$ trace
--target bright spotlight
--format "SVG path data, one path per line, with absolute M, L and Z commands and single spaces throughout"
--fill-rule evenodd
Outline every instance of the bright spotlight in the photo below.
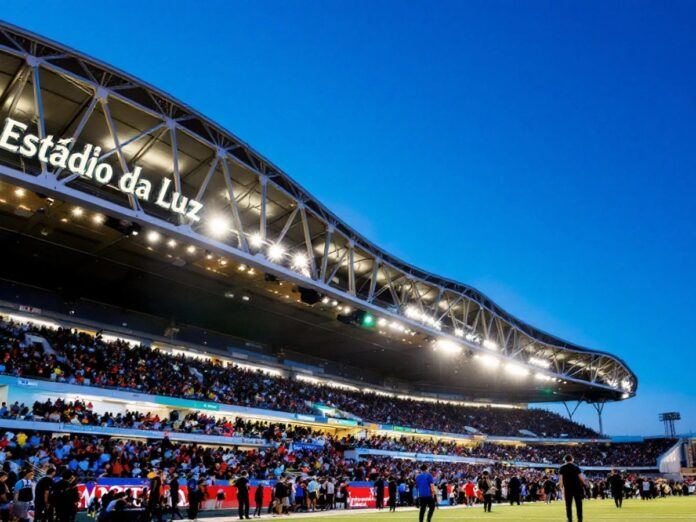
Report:
M 102 214 L 97 213 L 93 215 L 92 220 L 94 224 L 100 225 L 104 223 L 105 221 L 105 216 Z
M 497 368 L 500 364 L 500 360 L 496 357 L 488 355 L 475 355 L 475 359 L 484 366 L 488 368 L 493 369 Z
M 21 198 L 25 196 L 26 192 L 25 190 L 21 188 L 17 188 L 14 192 L 15 196 L 16 196 L 19 198 Z
M 283 256 L 286 250 L 279 244 L 272 244 L 268 249 L 268 258 L 272 261 L 279 261 Z
M 530 371 L 525 367 L 515 363 L 507 363 L 505 366 L 505 371 L 510 375 L 516 377 L 525 377 L 529 375 Z
M 536 366 L 547 369 L 551 367 L 551 362 L 547 360 L 535 357 L 531 357 L 528 362 L 533 365 Z
M 84 210 L 80 207 L 73 207 L 72 211 L 71 209 L 71 215 L 72 213 L 73 217 L 78 218 L 82 217 L 84 213 Z
M 460 337 L 464 337 L 464 330 L 460 328 L 455 328 L 454 333 L 455 336 Z
M 154 244 L 159 242 L 161 238 L 161 236 L 158 232 L 154 231 L 149 231 L 147 235 L 147 241 Z
M 462 347 L 458 344 L 448 339 L 440 339 L 435 342 L 435 350 L 443 353 L 447 355 L 456 355 L 462 352 Z
M 487 339 L 485 339 L 482 344 L 484 347 L 490 350 L 498 350 L 498 346 L 497 343 L 491 340 Z
M 303 253 L 296 253 L 292 259 L 292 266 L 294 269 L 301 270 L 307 268 L 308 262 L 307 256 Z
M 177 246 L 177 242 L 173 239 L 169 239 L 167 242 L 167 246 L 170 248 L 174 248 Z
M 263 240 L 260 234 L 258 233 L 254 233 L 250 238 L 250 242 L 253 248 L 260 248 L 263 244 Z
M 229 231 L 229 224 L 228 220 L 221 216 L 215 216 L 207 221 L 207 228 L 209 232 L 212 236 L 219 237 L 226 235 Z
M 378 326 L 380 326 L 382 327 L 387 325 L 388 321 L 384 318 L 379 318 L 377 322 Z
M 186 250 L 188 254 L 195 254 L 196 252 L 196 247 L 192 245 L 189 245 Z

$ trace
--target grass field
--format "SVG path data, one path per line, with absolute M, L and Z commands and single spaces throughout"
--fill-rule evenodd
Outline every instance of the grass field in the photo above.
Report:
M 659 499 L 650 501 L 626 500 L 622 509 L 615 508 L 612 500 L 593 500 L 584 502 L 585 522 L 594 522 L 609 521 L 613 522 L 638 520 L 648 522 L 654 520 L 664 521 L 673 520 L 696 520 L 696 496 Z M 495 506 L 490 514 L 484 513 L 482 508 L 455 508 L 441 509 L 435 512 L 433 522 L 461 520 L 494 520 L 498 522 L 529 521 L 565 521 L 565 505 L 561 502 L 555 502 L 550 506 L 540 503 L 512 507 L 507 505 Z M 417 512 L 404 509 L 393 513 L 384 512 L 380 513 L 370 512 L 361 513 L 351 512 L 342 515 L 283 517 L 276 520 L 297 520 L 304 518 L 312 522 L 389 521 L 418 521 Z

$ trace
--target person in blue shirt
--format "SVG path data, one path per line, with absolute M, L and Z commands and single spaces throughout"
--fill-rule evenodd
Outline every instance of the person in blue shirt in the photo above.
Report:
M 421 472 L 416 478 L 416 488 L 418 493 L 419 505 L 420 509 L 419 516 L 419 522 L 423 522 L 426 510 L 428 511 L 427 522 L 431 522 L 436 506 L 434 479 L 427 469 L 427 465 L 423 464 L 420 468 Z

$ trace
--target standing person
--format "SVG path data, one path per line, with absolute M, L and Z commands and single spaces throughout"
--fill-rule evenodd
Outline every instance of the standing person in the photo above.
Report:
M 483 498 L 483 502 L 484 512 L 492 512 L 492 505 L 494 496 L 497 490 L 495 483 L 490 477 L 489 472 L 486 470 L 484 470 L 478 484 L 478 489 L 482 492 Z
M 35 515 L 34 520 L 37 522 L 47 522 L 53 519 L 52 512 L 53 507 L 52 503 L 54 483 L 54 479 L 56 472 L 55 468 L 51 467 L 47 469 L 44 477 L 43 477 L 37 482 L 34 494 Z
M 8 474 L 3 470 L 0 474 L 0 522 L 9 522 L 10 516 L 10 511 L 12 495 L 10 489 L 7 484 Z
M 464 491 L 466 499 L 466 505 L 471 508 L 475 502 L 475 486 L 472 480 L 467 479 L 464 487 Z
M 374 484 L 375 493 L 376 501 L 376 506 L 378 510 L 383 509 L 384 505 L 384 495 L 385 483 L 383 478 L 381 474 L 379 474 Z
M 29 522 L 30 518 L 29 510 L 30 510 L 34 497 L 34 489 L 35 485 L 33 480 L 34 476 L 33 470 L 29 470 L 24 473 L 22 479 L 18 480 L 14 488 L 14 516 L 18 518 L 20 522 Z
M 515 474 L 514 476 L 510 478 L 508 485 L 508 493 L 510 504 L 512 506 L 515 502 L 518 506 L 520 505 L 521 487 L 521 482 L 519 477 Z
M 262 513 L 263 504 L 264 500 L 264 492 L 265 488 L 263 483 L 259 482 L 256 488 L 255 493 L 255 504 L 254 517 L 260 517 Z
M 162 482 L 161 471 L 154 471 L 149 476 L 150 480 L 149 495 L 145 511 L 143 517 L 146 522 L 150 522 L 153 518 L 159 522 L 162 522 L 161 498 Z
M 613 469 L 607 481 L 608 483 L 608 487 L 614 500 L 616 508 L 621 508 L 622 506 L 624 491 L 624 480 L 620 473 L 615 469 Z
M 550 476 L 545 478 L 543 484 L 543 488 L 545 496 L 546 502 L 547 504 L 551 504 L 554 499 L 556 492 L 556 485 Z
M 389 503 L 389 512 L 395 512 L 397 504 L 398 497 L 396 477 L 391 476 L 388 483 Z
M 250 502 L 249 497 L 249 483 L 247 471 L 242 471 L 241 475 L 235 482 L 235 486 L 237 490 L 238 506 L 238 514 L 240 520 L 246 519 L 250 519 L 249 512 L 249 506 Z
M 428 471 L 427 465 L 423 464 L 420 468 L 421 473 L 416 477 L 415 484 L 418 494 L 420 510 L 419 511 L 419 522 L 423 522 L 426 510 L 428 509 L 427 522 L 431 522 L 436 506 L 436 497 L 434 479 L 432 475 Z
M 171 518 L 173 521 L 176 515 L 179 519 L 183 519 L 180 511 L 178 506 L 179 502 L 179 490 L 180 488 L 177 473 L 173 473 L 171 478 L 168 484 L 170 493 L 171 503 L 170 510 Z
M 189 489 L 189 505 L 187 514 L 189 519 L 193 521 L 197 520 L 201 504 L 204 499 L 204 494 L 200 487 L 199 488 L 197 484 L 194 490 Z
M 586 480 L 581 470 L 574 462 L 573 456 L 569 454 L 564 457 L 565 464 L 560 467 L 559 472 L 560 477 L 559 486 L 564 496 L 566 506 L 567 522 L 572 522 L 573 518 L 572 513 L 572 508 L 573 500 L 575 503 L 578 522 L 582 522 L 583 518 L 583 511 L 582 507 L 583 493 Z
M 75 476 L 71 471 L 67 470 L 63 472 L 61 480 L 56 483 L 54 487 L 54 503 L 56 518 L 57 522 L 74 522 L 77 513 L 79 501 L 79 495 Z
M 335 509 L 335 499 L 336 485 L 333 479 L 329 477 L 326 483 L 326 499 L 327 509 L 331 509 L 331 510 Z

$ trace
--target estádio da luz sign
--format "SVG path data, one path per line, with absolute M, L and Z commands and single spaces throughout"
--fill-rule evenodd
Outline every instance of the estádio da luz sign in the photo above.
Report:
M 36 158 L 41 162 L 67 171 L 101 185 L 112 184 L 119 191 L 145 201 L 150 201 L 153 196 L 153 184 L 148 179 L 141 177 L 142 167 L 135 167 L 132 171 L 115 176 L 112 166 L 108 163 L 100 161 L 101 147 L 86 143 L 82 151 L 73 152 L 69 147 L 73 138 L 54 140 L 53 134 L 42 138 L 27 131 L 28 125 L 7 117 L 0 136 L 0 149 L 21 155 L 27 158 Z M 171 180 L 163 177 L 154 194 L 154 204 L 186 217 L 197 223 L 200 219 L 200 212 L 203 207 L 201 203 L 173 190 Z

